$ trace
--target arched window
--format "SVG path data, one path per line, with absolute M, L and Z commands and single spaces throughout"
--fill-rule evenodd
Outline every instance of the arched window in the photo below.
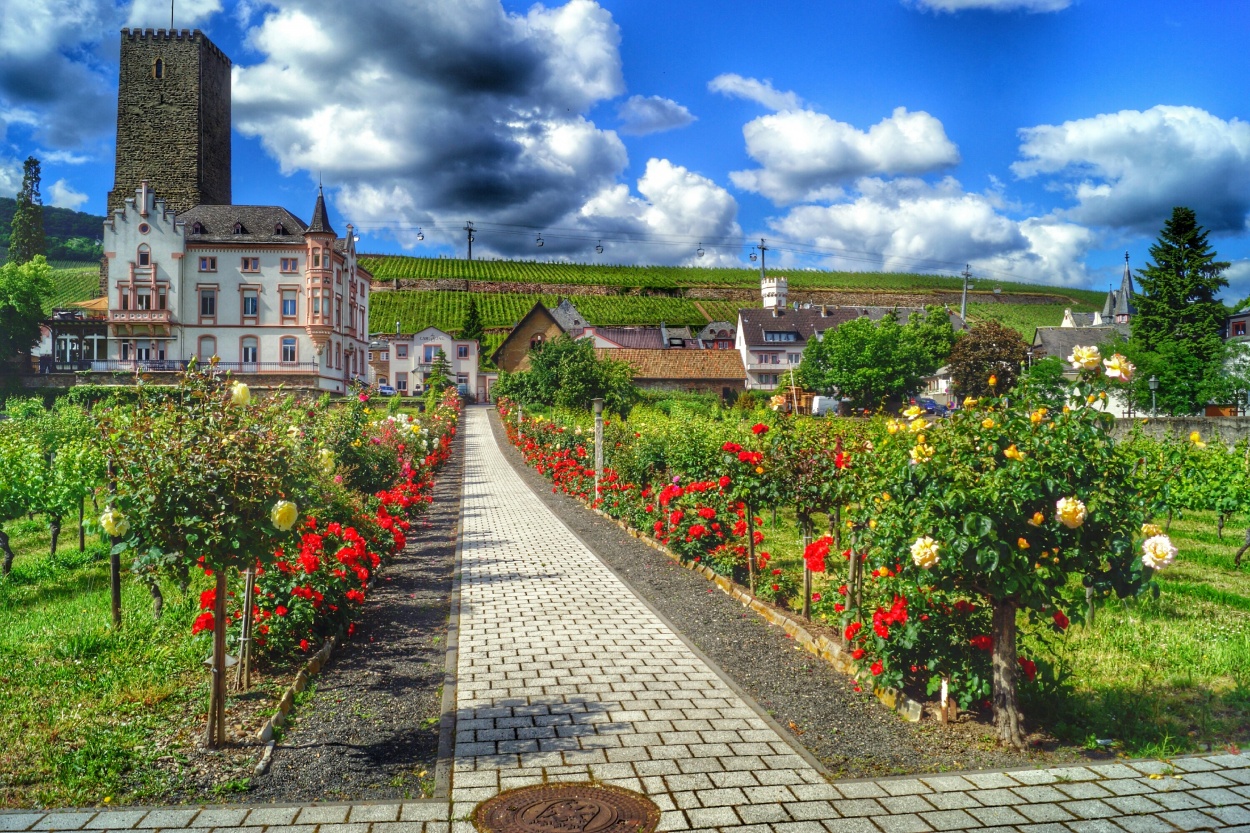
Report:
M 530 340 L 530 348 L 533 349 L 541 345 L 545 340 L 545 335 L 539 333 L 532 336 Z
M 274 234 L 277 236 L 282 236 L 287 234 L 285 227 L 282 223 L 276 223 L 274 230 Z
M 197 354 L 198 362 L 202 365 L 207 365 L 216 354 L 216 338 L 213 336 L 200 336 L 198 340 Z
M 235 222 L 233 229 L 233 233 L 237 235 L 244 233 L 244 225 L 240 222 Z
M 165 66 L 162 58 L 157 58 L 153 64 L 153 77 L 159 80 L 165 78 Z
M 204 229 L 203 224 L 199 221 L 193 222 L 191 233 L 195 235 L 200 235 L 204 233 Z
M 245 365 L 255 365 L 258 361 L 258 339 L 253 336 L 242 337 L 241 344 L 241 362 Z
M 146 244 L 142 244 L 138 247 L 137 256 L 137 265 L 141 267 L 147 267 L 151 265 L 151 254 L 149 246 Z

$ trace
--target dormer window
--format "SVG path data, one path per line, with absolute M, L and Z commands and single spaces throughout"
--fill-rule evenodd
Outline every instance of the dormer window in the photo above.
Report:
M 235 222 L 233 229 L 233 234 L 238 235 L 244 234 L 245 230 L 243 224 L 240 222 Z
M 199 221 L 197 221 L 192 224 L 191 233 L 194 235 L 202 235 L 204 232 L 204 225 Z
M 274 230 L 274 234 L 277 236 L 283 236 L 289 234 L 282 223 L 276 223 Z

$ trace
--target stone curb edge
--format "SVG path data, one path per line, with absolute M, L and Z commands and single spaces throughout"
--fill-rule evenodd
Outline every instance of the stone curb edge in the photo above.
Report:
M 456 449 L 461 455 L 461 482 L 459 504 L 456 521 L 453 531 L 455 546 L 452 587 L 446 636 L 446 652 L 437 757 L 435 768 L 435 783 L 432 800 L 450 801 L 453 774 L 455 733 L 457 718 L 458 646 L 460 616 L 463 549 L 464 542 L 463 527 L 464 496 L 467 486 L 464 469 L 463 433 L 457 430 L 456 441 L 460 446 Z
M 617 526 L 628 534 L 656 550 L 686 569 L 696 573 L 713 582 L 724 592 L 771 624 L 778 626 L 802 648 L 823 660 L 836 670 L 857 679 L 867 679 L 856 673 L 852 660 L 840 644 L 824 636 L 814 637 L 797 621 L 775 607 L 756 598 L 747 589 L 701 564 L 684 562 L 666 546 L 599 509 L 587 506 L 589 510 Z M 871 690 L 880 702 L 912 723 L 922 719 L 923 705 L 897 689 L 875 686 Z

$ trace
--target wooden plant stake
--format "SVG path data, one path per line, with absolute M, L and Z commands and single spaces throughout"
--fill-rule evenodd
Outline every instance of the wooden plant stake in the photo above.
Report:
M 243 614 L 236 679 L 236 690 L 245 691 L 250 688 L 250 674 L 252 638 L 252 627 L 255 587 L 255 568 L 249 568 L 245 573 L 245 588 Z

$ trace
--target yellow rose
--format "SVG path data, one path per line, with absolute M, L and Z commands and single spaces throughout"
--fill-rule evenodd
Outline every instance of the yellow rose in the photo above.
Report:
M 896 433 L 900 430 L 901 426 L 899 422 L 892 419 L 888 421 L 886 426 L 888 433 L 892 435 Z
M 919 432 L 924 430 L 928 427 L 928 423 L 922 418 L 916 418 L 909 423 L 909 430 L 912 432 Z
M 973 407 L 977 404 L 978 400 L 970 396 L 964 398 L 963 405 L 965 408 L 969 408 Z
M 910 457 L 913 464 L 918 464 L 927 462 L 933 457 L 936 451 L 931 445 L 920 443 L 911 449 L 910 453 Z
M 764 468 L 761 466 L 757 466 L 755 470 L 757 474 L 761 474 L 761 476 L 764 472 Z
M 278 530 L 284 532 L 288 531 L 293 527 L 297 520 L 298 516 L 298 511 L 296 505 L 292 502 L 285 500 L 279 500 L 272 508 L 270 513 L 271 521 Z
M 1133 373 L 1136 368 L 1126 357 L 1116 352 L 1112 357 L 1103 361 L 1107 378 L 1117 378 L 1125 382 L 1130 381 Z
M 1102 359 L 1100 352 L 1097 346 L 1082 347 L 1077 345 L 1068 359 L 1074 369 L 1081 370 L 1093 370 L 1097 369 Z
M 877 522 L 875 519 L 871 519 L 868 523 L 869 528 L 874 530 L 877 526 Z
M 1013 444 L 1004 451 L 1004 455 L 1008 458 L 1018 461 L 1023 461 L 1026 455 L 1018 450 L 1017 446 Z
M 1019 538 L 1017 543 L 1019 548 L 1023 550 L 1026 550 L 1030 548 L 1029 543 L 1024 537 Z
M 119 510 L 112 508 L 107 508 L 100 518 L 101 525 L 107 534 L 114 537 L 123 537 L 129 529 L 129 522 Z
M 923 413 L 922 409 L 919 406 L 913 405 L 903 412 L 903 415 L 909 419 L 914 419 Z
M 1155 537 L 1163 534 L 1163 529 L 1155 523 L 1144 523 L 1141 528 L 1141 535 L 1145 538 Z
M 245 383 L 236 381 L 231 384 L 231 404 L 238 406 L 246 406 L 250 401 L 250 391 L 248 387 Z
M 1084 503 L 1075 497 L 1066 497 L 1056 501 L 1056 519 L 1061 523 L 1071 529 L 1075 529 L 1083 525 L 1086 518 L 1086 507 Z
M 994 420 L 990 418 L 986 418 L 981 422 L 983 429 L 992 429 L 995 425 Z
M 1040 527 L 1045 520 L 1044 515 L 1040 512 L 1036 512 L 1027 523 L 1034 527 Z
M 1201 436 L 1199 432 L 1195 430 L 1189 435 L 1189 440 L 1196 448 L 1206 448 L 1206 443 L 1201 440 Z
M 318 452 L 318 465 L 325 473 L 333 473 L 336 464 L 334 452 L 330 449 L 326 448 L 321 448 Z
M 1043 407 L 1036 410 L 1030 416 L 1030 420 L 1032 424 L 1040 424 L 1047 414 L 1047 409 Z
M 997 384 L 997 379 L 996 375 L 992 374 L 988 378 L 988 383 L 990 387 L 995 387 Z
M 910 549 L 914 563 L 922 569 L 930 570 L 940 562 L 940 545 L 929 536 L 922 536 L 915 540 Z

